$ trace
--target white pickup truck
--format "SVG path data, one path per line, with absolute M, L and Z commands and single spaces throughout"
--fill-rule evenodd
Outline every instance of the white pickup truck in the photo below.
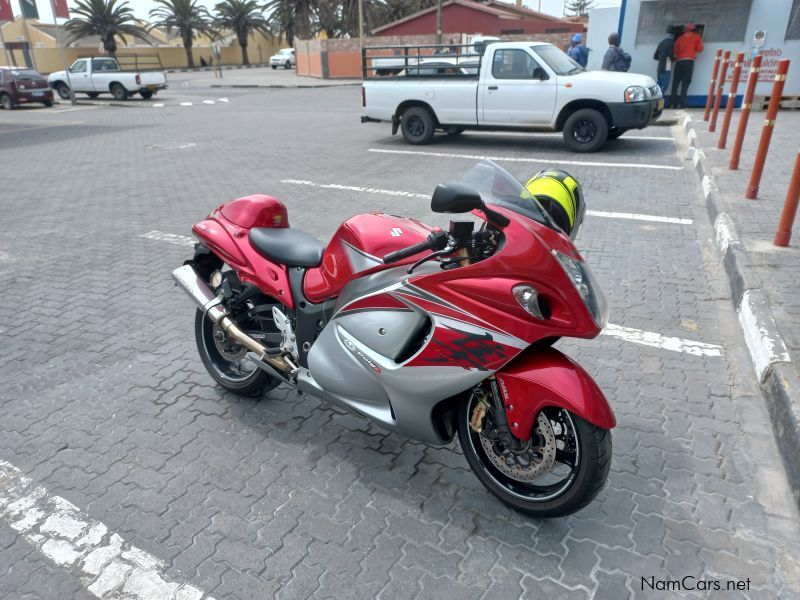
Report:
M 117 60 L 109 57 L 98 57 L 94 58 L 79 58 L 69 68 L 69 81 L 75 93 L 84 93 L 93 98 L 104 93 L 110 93 L 117 100 L 124 100 L 138 92 L 143 99 L 149 99 L 159 90 L 167 88 L 166 74 L 162 71 L 154 70 L 122 70 Z M 52 72 L 48 77 L 48 83 L 59 95 L 62 99 L 69 99 L 69 89 L 66 71 Z
M 445 54 L 432 55 L 418 63 L 421 68 L 408 69 L 395 76 L 380 76 L 379 69 L 372 68 L 369 53 L 364 53 L 362 100 L 363 111 L 362 122 L 391 122 L 393 135 L 400 129 L 406 141 L 412 144 L 428 144 L 437 130 L 456 135 L 467 129 L 482 130 L 562 131 L 565 144 L 575 152 L 598 151 L 608 139 L 615 139 L 630 129 L 642 129 L 659 117 L 664 105 L 660 89 L 651 77 L 627 72 L 586 71 L 553 44 L 534 42 L 491 42 L 486 46 L 478 69 L 422 69 L 427 61 L 443 61 Z M 469 60 L 474 63 L 476 56 L 462 56 L 451 51 L 450 60 L 460 63 Z

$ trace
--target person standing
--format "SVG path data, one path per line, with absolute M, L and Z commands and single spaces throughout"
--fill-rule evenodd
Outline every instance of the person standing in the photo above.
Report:
M 658 61 L 657 70 L 657 82 L 663 95 L 665 96 L 669 87 L 671 75 L 671 66 L 674 59 L 673 52 L 674 41 L 673 37 L 674 27 L 668 25 L 665 38 L 661 40 L 655 51 L 653 58 Z
M 609 47 L 605 53 L 602 65 L 601 70 L 625 72 L 629 70 L 631 63 L 631 56 L 619 47 L 619 37 L 616 32 L 612 32 L 608 37 Z
M 582 34 L 577 32 L 571 39 L 571 46 L 567 53 L 572 59 L 585 69 L 588 62 L 588 48 L 582 44 Z
M 702 52 L 704 48 L 701 37 L 697 32 L 694 24 L 686 24 L 685 32 L 674 41 L 673 50 L 674 57 L 672 90 L 670 100 L 670 108 L 685 108 L 685 101 L 689 86 L 692 80 L 694 65 L 697 55 Z

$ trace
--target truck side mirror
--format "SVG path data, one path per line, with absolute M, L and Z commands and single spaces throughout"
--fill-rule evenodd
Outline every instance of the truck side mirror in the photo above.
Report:
M 549 78 L 545 70 L 542 67 L 538 66 L 534 68 L 532 78 L 535 80 L 545 80 L 549 79 Z

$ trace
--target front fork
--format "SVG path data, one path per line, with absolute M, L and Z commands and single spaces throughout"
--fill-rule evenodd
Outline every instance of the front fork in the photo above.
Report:
M 470 416 L 470 428 L 477 433 L 481 433 L 485 425 L 488 411 L 492 411 L 494 430 L 491 436 L 501 443 L 505 448 L 513 449 L 524 442 L 514 436 L 509 425 L 507 417 L 507 410 L 497 382 L 496 375 L 492 375 L 483 383 L 488 385 L 489 391 L 488 395 L 484 385 L 480 386 L 474 390 L 473 394 L 480 394 Z

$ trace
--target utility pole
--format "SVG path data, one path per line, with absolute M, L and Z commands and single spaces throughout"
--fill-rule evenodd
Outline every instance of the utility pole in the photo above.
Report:
M 364 0 L 358 0 L 358 9 L 359 31 L 359 37 L 361 41 L 361 45 L 363 49 L 364 29 L 365 31 L 363 4 Z
M 57 41 L 59 48 L 60 55 L 62 63 L 66 76 L 70 99 L 71 103 L 73 106 L 77 105 L 75 94 L 71 85 L 70 72 L 66 60 L 64 49 L 64 38 L 63 31 L 59 26 L 56 14 L 55 0 L 50 0 L 51 9 L 53 14 L 54 23 L 56 30 Z
M 442 45 L 442 37 L 443 33 L 442 28 L 442 0 L 437 0 L 437 43 Z

